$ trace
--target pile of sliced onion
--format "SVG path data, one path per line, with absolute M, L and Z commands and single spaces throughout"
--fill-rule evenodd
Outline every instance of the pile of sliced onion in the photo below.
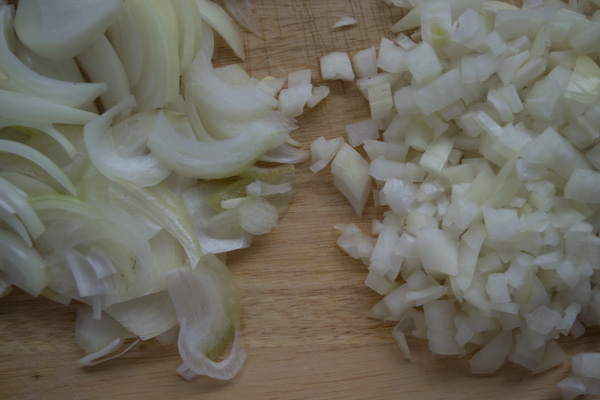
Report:
M 68 305 L 72 300 L 81 303 L 76 324 L 76 342 L 87 354 L 79 364 L 92 365 L 117 357 L 140 341 L 155 339 L 166 345 L 177 341 L 183 364 L 176 371 L 188 380 L 201 375 L 228 380 L 237 374 L 245 360 L 240 323 L 240 298 L 234 279 L 224 263 L 226 252 L 250 246 L 254 236 L 269 233 L 289 205 L 296 191 L 294 164 L 307 160 L 310 154 L 289 136 L 296 127 L 294 118 L 329 94 L 327 88 L 313 88 L 309 70 L 292 73 L 284 89 L 285 79 L 251 77 L 238 65 L 213 67 L 214 29 L 241 59 L 244 55 L 243 41 L 234 22 L 220 6 L 207 0 L 108 1 L 20 0 L 17 8 L 0 1 L 0 298 L 8 294 L 13 285 L 34 296 L 43 296 Z M 220 361 L 214 361 L 232 341 L 231 352 Z M 253 26 L 247 14 L 246 27 Z
M 521 8 L 499 1 L 398 0 L 387 3 L 407 9 L 404 17 L 391 29 L 399 35 L 393 39 L 382 38 L 378 50 L 366 49 L 351 57 L 357 85 L 369 103 L 372 121 L 347 126 L 347 143 L 321 138 L 312 144 L 313 172 L 323 168 L 330 161 L 335 184 L 360 216 L 370 195 L 383 212 L 382 218 L 373 220 L 370 234 L 361 231 L 355 224 L 340 224 L 338 246 L 369 267 L 365 284 L 384 297 L 369 311 L 372 317 L 397 323 L 392 332 L 406 358 L 411 357 L 407 336 L 427 339 L 431 352 L 447 356 L 469 356 L 473 374 L 492 374 L 509 361 L 538 374 L 568 360 L 557 340 L 564 335 L 583 336 L 587 327 L 600 325 L 600 66 L 600 16 L 587 1 L 524 1 Z M 577 355 L 572 361 L 574 376 L 559 385 L 566 399 L 585 393 L 600 394 L 598 354 Z M 348 79 L 347 56 L 336 53 L 324 56 L 321 63 L 323 78 Z

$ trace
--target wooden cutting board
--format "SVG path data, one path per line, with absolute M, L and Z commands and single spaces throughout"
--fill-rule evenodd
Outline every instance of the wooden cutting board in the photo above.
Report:
M 289 210 L 270 234 L 256 239 L 252 248 L 232 253 L 227 261 L 240 286 L 243 302 L 242 326 L 248 359 L 240 374 L 232 381 L 223 382 L 202 378 L 187 383 L 174 372 L 180 362 L 176 346 L 163 347 L 155 341 L 143 342 L 122 357 L 90 369 L 79 368 L 76 360 L 83 355 L 74 342 L 75 305 L 66 307 L 43 299 L 35 299 L 17 290 L 0 302 L 0 399 L 371 399 L 376 398 L 435 399 L 560 399 L 560 394 L 554 385 L 568 374 L 569 362 L 535 377 L 518 366 L 507 365 L 493 376 L 472 376 L 469 370 L 468 357 L 457 359 L 431 356 L 425 341 L 409 339 L 414 359 L 405 361 L 390 334 L 392 325 L 368 318 L 365 314 L 381 297 L 364 287 L 366 267 L 342 253 L 335 245 L 338 234 L 333 224 L 354 222 L 368 231 L 371 219 L 382 216 L 370 201 L 362 218 L 357 218 L 343 197 L 334 189 L 328 169 L 313 175 L 307 163 L 296 168 L 300 189 Z M 381 37 L 394 38 L 389 29 L 401 13 L 388 7 L 381 0 L 293 1 L 253 0 L 254 10 L 263 39 L 244 33 L 248 54 L 243 66 L 258 79 L 268 75 L 284 77 L 291 71 L 312 68 L 314 84 L 322 84 L 318 64 L 320 56 L 333 51 L 353 52 L 378 44 Z M 297 119 L 300 127 L 293 135 L 307 146 L 320 135 L 330 139 L 344 134 L 344 125 L 368 117 L 368 106 L 352 83 L 325 82 L 331 89 L 330 98 Z M 598 329 L 577 340 L 567 338 L 561 341 L 570 355 L 580 351 L 600 351 Z M 331 27 L 341 15 L 358 19 L 358 25 L 336 30 Z M 237 62 L 225 48 L 218 63 Z

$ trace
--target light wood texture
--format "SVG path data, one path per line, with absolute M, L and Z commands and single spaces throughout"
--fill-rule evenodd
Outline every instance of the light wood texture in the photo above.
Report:
M 493 376 L 472 376 L 469 371 L 468 358 L 452 359 L 431 356 L 425 341 L 409 339 L 414 359 L 405 361 L 390 334 L 392 325 L 368 318 L 365 314 L 380 297 L 363 286 L 367 267 L 342 253 L 335 245 L 338 234 L 333 224 L 355 222 L 368 230 L 371 219 L 381 215 L 370 202 L 362 218 L 357 218 L 345 200 L 334 188 L 329 169 L 314 175 L 306 163 L 297 168 L 300 189 L 289 210 L 270 234 L 256 239 L 252 248 L 232 253 L 227 261 L 240 286 L 243 302 L 242 324 L 248 358 L 242 372 L 229 383 L 203 378 L 187 383 L 174 372 L 180 361 L 176 346 L 164 347 L 154 341 L 143 342 L 121 358 L 87 370 L 78 367 L 77 360 L 82 354 L 73 341 L 76 306 L 66 307 L 16 291 L 0 302 L 0 399 L 15 399 L 371 399 L 375 398 L 434 399 L 560 399 L 560 394 L 553 385 L 568 374 L 569 362 L 536 377 L 518 366 L 507 365 Z M 390 10 L 381 0 L 295 1 L 253 0 L 254 9 L 264 40 L 245 33 L 248 55 L 243 67 L 259 78 L 269 75 L 284 77 L 293 70 L 312 68 L 314 84 L 322 84 L 318 67 L 319 57 L 333 51 L 353 52 L 378 44 L 381 37 L 394 38 L 389 28 L 400 16 L 399 10 Z M 368 106 L 352 83 L 326 82 L 332 91 L 330 97 L 298 119 L 300 127 L 293 135 L 307 146 L 321 135 L 331 138 L 344 134 L 344 125 L 368 117 Z M 570 354 L 580 351 L 600 351 L 598 329 L 577 340 L 569 338 L 561 341 Z M 336 30 L 330 27 L 343 15 L 355 17 L 359 25 Z M 229 50 L 224 49 L 219 64 L 236 61 Z

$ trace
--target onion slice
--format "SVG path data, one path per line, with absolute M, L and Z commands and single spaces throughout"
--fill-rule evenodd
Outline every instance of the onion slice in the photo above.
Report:
M 186 367 L 196 374 L 221 379 L 230 379 L 238 373 L 245 360 L 245 354 L 239 326 L 240 308 L 239 292 L 231 274 L 224 264 L 212 255 L 205 255 L 198 268 L 183 267 L 166 273 L 168 290 L 174 305 L 181 328 L 178 343 L 180 354 Z M 220 362 L 212 361 L 221 351 L 233 334 L 235 336 L 232 350 L 227 358 Z
M 24 64 L 14 55 L 9 46 L 12 27 L 11 23 L 12 11 L 12 6 L 6 5 L 0 5 L 0 70 L 11 78 L 11 84 L 17 91 L 36 96 L 52 101 L 54 103 L 72 107 L 80 107 L 90 103 L 108 88 L 104 83 L 87 83 L 67 82 L 51 79 L 38 74 L 30 69 Z
M 152 151 L 156 158 L 169 168 L 185 176 L 206 179 L 226 178 L 242 172 L 250 166 L 271 147 L 271 142 L 278 133 L 276 128 L 260 121 L 251 123 L 247 128 L 236 137 L 219 141 L 209 142 L 200 142 L 193 138 L 186 137 L 175 130 L 162 111 L 157 117 L 155 127 L 149 136 L 147 145 Z
M 35 297 L 37 297 L 47 285 L 47 275 L 44 261 L 36 250 L 25 243 L 19 236 L 12 232 L 0 228 L 0 252 L 1 256 L 0 271 L 7 276 L 11 283 Z
M 149 186 L 159 183 L 172 172 L 158 161 L 152 153 L 144 154 L 145 146 L 145 140 L 140 143 L 127 146 L 116 143 L 117 136 L 122 141 L 128 135 L 133 136 L 133 132 L 137 125 L 147 132 L 144 136 L 149 134 L 152 126 L 153 114 L 149 124 L 144 121 L 148 119 L 148 114 L 144 119 L 143 114 L 134 116 L 122 122 L 120 130 L 119 125 L 111 126 L 115 117 L 134 108 L 136 104 L 134 97 L 129 96 L 97 118 L 85 125 L 84 130 L 85 143 L 90 157 L 95 166 L 109 179 L 119 178 L 131 181 L 141 186 Z
M 15 28 L 20 38 L 26 45 L 37 53 L 49 59 L 63 59 L 74 57 L 94 42 L 117 17 L 122 9 L 124 2 L 119 0 L 88 0 L 84 1 L 74 0 L 25 0 L 19 2 L 15 18 Z
M 5 152 L 17 155 L 29 160 L 41 168 L 48 173 L 66 189 L 72 194 L 76 196 L 76 189 L 70 180 L 60 168 L 49 158 L 40 152 L 22 143 L 13 141 L 0 139 L 0 152 Z

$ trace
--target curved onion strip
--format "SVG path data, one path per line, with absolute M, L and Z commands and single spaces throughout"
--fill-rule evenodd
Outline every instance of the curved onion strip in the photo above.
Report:
M 42 153 L 24 144 L 8 140 L 0 140 L 0 152 L 5 152 L 17 155 L 27 159 L 37 165 L 48 173 L 66 189 L 72 194 L 76 196 L 76 190 L 75 188 L 69 179 L 64 173 L 55 163 Z
M 196 34 L 196 30 L 202 31 L 202 20 L 199 18 L 195 18 L 197 12 L 196 7 L 192 0 L 173 0 L 172 3 L 178 20 L 179 36 L 180 74 L 184 74 L 191 65 L 194 56 L 196 52 L 196 47 L 195 40 L 197 39 Z
M 11 213 L 16 215 L 20 219 L 27 229 L 31 238 L 36 239 L 44 232 L 45 228 L 43 224 L 29 203 L 27 194 L 23 192 L 10 182 L 4 178 L 0 177 L 0 207 Z
M 97 40 L 77 56 L 77 60 L 92 81 L 106 83 L 107 89 L 100 97 L 104 108 L 111 108 L 131 94 L 129 81 L 125 70 L 120 58 L 106 37 L 102 34 Z
M 241 205 L 239 207 L 239 222 L 241 227 L 246 231 L 254 235 L 260 235 L 268 233 L 277 224 L 278 218 L 278 213 L 277 208 L 268 201 L 262 197 L 254 196 L 249 196 L 243 200 Z
M 85 1 L 69 0 L 25 0 L 19 2 L 15 18 L 15 28 L 19 36 L 27 46 L 37 53 L 49 59 L 64 59 L 74 57 L 94 42 L 119 15 L 124 2 L 120 0 Z M 65 29 L 66 25 L 70 29 Z
M 14 119 L 45 123 L 74 124 L 84 124 L 97 117 L 97 114 L 63 105 L 43 98 L 21 93 L 10 91 L 0 89 L 0 116 Z
M 84 79 L 78 66 L 74 58 L 70 58 L 61 60 L 51 60 L 41 56 L 27 47 L 16 36 L 14 53 L 25 65 L 37 73 L 43 76 L 61 81 L 83 83 Z
M 93 310 L 87 305 L 82 305 L 78 307 L 75 328 L 75 341 L 80 348 L 84 350 L 86 354 L 94 353 L 104 348 L 113 342 L 116 338 L 123 340 L 134 337 L 128 330 L 117 321 L 105 314 L 101 314 L 100 319 L 94 319 Z
M 105 83 L 85 83 L 67 82 L 51 79 L 38 74 L 33 71 L 20 61 L 12 52 L 7 38 L 12 28 L 10 21 L 12 16 L 12 6 L 4 5 L 0 5 L 0 70 L 10 77 L 12 86 L 18 91 L 44 98 L 58 104 L 73 107 L 80 107 L 91 102 L 108 88 Z
M 47 278 L 44 261 L 35 249 L 29 246 L 16 234 L 0 228 L 0 259 L 4 260 L 0 265 L 0 269 L 9 279 L 11 283 L 35 297 L 39 295 L 45 287 L 47 283 Z
M 129 346 L 119 353 L 107 358 L 99 359 L 114 352 L 121 347 L 125 340 L 117 338 L 110 343 L 102 349 L 94 353 L 88 355 L 78 360 L 78 363 L 83 366 L 93 366 L 112 359 L 120 357 L 136 345 L 140 340 L 139 338 L 132 342 Z
M 276 109 L 278 105 L 278 100 L 255 85 L 249 85 L 239 86 L 231 85 L 219 79 L 209 58 L 204 52 L 200 51 L 196 56 L 184 79 L 186 85 L 193 83 L 198 93 L 196 105 L 201 112 L 214 117 L 243 121 L 260 117 L 268 112 Z
M 130 10 L 126 2 L 121 13 L 115 22 L 109 26 L 105 33 L 122 63 L 127 75 L 128 81 L 131 88 L 137 83 L 141 73 L 143 54 L 140 32 L 135 19 Z
M 123 180 L 117 180 L 118 186 L 122 191 L 119 196 L 126 201 L 137 207 L 173 235 L 182 245 L 189 259 L 190 264 L 194 267 L 199 262 L 202 252 L 193 228 L 191 220 L 186 208 L 181 199 L 173 194 L 165 185 L 156 185 L 145 188 Z
M 207 0 L 196 0 L 196 3 L 200 12 L 202 19 L 210 25 L 213 29 L 219 33 L 239 58 L 243 59 L 245 58 L 244 45 L 241 36 L 235 23 L 223 8 L 217 4 Z
M 311 156 L 310 151 L 302 149 L 287 143 L 284 143 L 279 146 L 265 153 L 260 159 L 262 161 L 294 164 L 303 162 L 309 160 Z
M 179 67 L 177 18 L 171 2 L 159 0 L 131 0 L 127 3 L 136 21 L 142 42 L 142 52 L 143 56 L 141 74 L 132 91 L 136 98 L 138 105 L 138 112 L 162 107 L 176 100 L 179 92 Z
M 219 362 L 212 361 L 194 347 L 195 343 L 190 343 L 191 338 L 185 334 L 188 328 L 185 319 L 183 319 L 181 325 L 178 344 L 179 346 L 179 351 L 184 362 L 176 371 L 187 380 L 191 380 L 203 375 L 218 379 L 232 379 L 237 375 L 244 363 L 246 358 L 246 354 L 243 345 L 243 340 L 241 331 L 238 326 L 235 332 L 231 351 L 225 359 Z
M 29 203 L 35 211 L 38 211 L 50 209 L 74 212 L 88 218 L 94 218 L 98 217 L 98 214 L 84 204 L 84 202 L 77 198 L 69 195 L 53 194 L 49 194 L 45 195 L 30 196 Z
M 245 355 L 239 327 L 240 309 L 239 292 L 232 275 L 225 265 L 213 255 L 207 254 L 197 268 L 182 267 L 167 273 L 167 286 L 181 327 L 178 342 L 180 354 L 185 365 L 195 373 L 221 379 L 232 379 L 240 369 L 245 359 Z M 227 359 L 219 363 L 212 361 L 222 350 L 235 332 L 235 336 L 233 348 Z
M 188 189 L 182 194 L 182 199 L 188 210 L 192 219 L 195 231 L 202 249 L 206 253 L 217 254 L 249 247 L 253 239 L 252 235 L 242 230 L 228 230 L 224 235 L 208 227 L 205 223 L 217 214 L 211 205 L 208 199 L 209 195 L 215 191 L 221 185 L 216 185 L 212 183 L 205 183 Z
M 24 120 L 16 120 L 4 117 L 0 117 L 0 128 L 11 126 L 16 127 L 21 127 L 32 128 L 45 133 L 59 143 L 71 158 L 75 157 L 76 150 L 72 143 L 65 137 L 66 136 L 50 124 Z
M 168 294 L 165 290 L 156 293 L 131 299 L 125 302 L 116 303 L 107 308 L 105 312 L 142 340 L 151 339 L 169 330 L 177 325 L 177 318 Z
M 163 166 L 152 154 L 136 154 L 137 148 L 119 146 L 115 141 L 111 124 L 116 116 L 135 107 L 135 100 L 133 96 L 129 96 L 84 127 L 84 137 L 90 158 L 96 167 L 109 179 L 119 178 L 131 181 L 142 186 L 149 186 L 157 184 L 167 177 L 171 171 Z M 132 154 L 122 154 L 119 150 L 124 148 Z
M 0 177 L 4 178 L 20 189 L 28 194 L 28 196 L 46 194 L 55 194 L 56 192 L 50 185 L 37 179 L 21 173 L 17 172 L 4 171 L 0 171 Z
M 211 142 L 198 142 L 197 140 L 185 137 L 175 131 L 165 116 L 161 112 L 156 121 L 155 128 L 149 136 L 147 145 L 161 162 L 173 170 L 183 175 L 203 179 L 218 179 L 232 176 L 243 171 L 255 162 L 270 146 L 273 139 L 277 133 L 275 129 L 263 123 L 255 122 L 250 124 L 247 129 L 235 138 Z
M 207 132 L 198 114 L 196 107 L 196 101 L 197 93 L 193 85 L 186 85 L 184 89 L 185 105 L 185 115 L 195 135 L 198 140 L 204 142 L 216 140 Z
M 32 246 L 33 244 L 26 227 L 20 219 L 12 212 L 3 206 L 0 200 L 0 220 L 5 222 L 15 233 L 17 233 L 28 246 Z
M 62 195 L 33 196 L 30 203 L 48 228 L 45 234 L 45 240 L 58 253 L 80 244 L 84 244 L 104 248 L 103 243 L 113 243 L 103 251 L 110 255 L 118 269 L 128 279 L 133 280 L 135 275 L 135 282 L 128 288 L 124 298 L 113 297 L 113 301 L 123 301 L 137 295 L 147 294 L 161 289 L 154 286 L 156 272 L 155 259 L 148 241 L 148 237 L 152 232 L 139 219 L 120 209 L 115 205 L 107 203 L 96 203 L 92 205 L 70 196 Z M 122 261 L 131 258 L 122 255 L 120 249 L 124 245 L 137 259 L 138 268 L 133 272 L 128 262 Z

